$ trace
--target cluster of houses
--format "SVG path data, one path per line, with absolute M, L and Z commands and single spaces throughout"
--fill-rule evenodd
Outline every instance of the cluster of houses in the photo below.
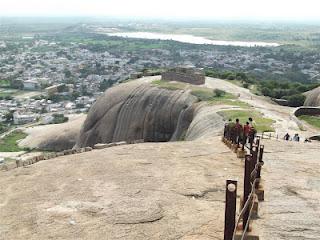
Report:
M 4 115 L 8 111 L 14 112 L 14 124 L 21 124 L 35 121 L 40 118 L 49 119 L 48 115 L 53 112 L 70 113 L 87 111 L 95 100 L 105 90 L 104 81 L 110 86 L 128 78 L 142 76 L 140 71 L 146 68 L 170 68 L 183 65 L 189 65 L 203 68 L 210 67 L 233 70 L 242 70 L 248 72 L 256 72 L 260 73 L 269 72 L 276 74 L 283 74 L 289 69 L 296 67 L 302 72 L 313 77 L 320 76 L 320 55 L 306 56 L 299 56 L 304 57 L 297 66 L 292 63 L 274 58 L 266 51 L 259 49 L 239 48 L 235 50 L 226 48 L 203 49 L 191 48 L 177 49 L 170 51 L 166 49 L 144 49 L 140 51 L 130 51 L 126 50 L 114 52 L 111 49 L 107 51 L 93 51 L 79 43 L 71 43 L 67 46 L 58 42 L 41 39 L 33 39 L 27 43 L 21 45 L 17 39 L 15 52 L 4 51 L 9 44 L 5 41 L 0 41 L 0 79 L 10 79 L 11 85 L 10 87 L 27 91 L 34 91 L 46 97 L 41 99 L 15 99 L 0 100 L 0 121 L 4 119 Z M 60 101 L 47 100 L 55 96 L 60 96 Z M 204 77 L 200 74 L 197 78 L 201 83 Z M 175 73 L 167 74 L 167 77 L 179 74 Z
M 13 113 L 12 118 L 13 124 L 20 125 L 29 123 L 38 122 L 43 124 L 47 124 L 51 123 L 54 119 L 52 115 L 57 114 L 61 114 L 66 115 L 71 114 L 82 113 L 87 112 L 92 105 L 96 99 L 95 97 L 84 96 L 80 96 L 73 101 L 63 101 L 55 103 L 50 100 L 44 99 L 36 100 L 31 98 L 27 99 L 0 100 L 0 122 L 6 122 L 6 116 L 9 112 Z

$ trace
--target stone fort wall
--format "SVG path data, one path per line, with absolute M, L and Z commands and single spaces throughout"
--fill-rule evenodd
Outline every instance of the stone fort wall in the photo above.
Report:
M 176 81 L 188 83 L 196 85 L 201 85 L 205 83 L 205 76 L 203 72 L 199 70 L 184 68 L 176 68 L 174 69 L 169 70 L 166 72 L 162 73 L 162 80 L 167 81 Z

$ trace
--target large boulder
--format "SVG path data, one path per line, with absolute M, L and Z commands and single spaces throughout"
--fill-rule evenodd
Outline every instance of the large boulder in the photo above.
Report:
M 149 142 L 158 142 L 179 140 L 184 138 L 188 128 L 193 119 L 194 109 L 194 103 L 198 101 L 196 97 L 191 95 L 186 91 L 172 91 L 156 87 L 148 83 L 134 82 L 129 82 L 109 89 L 97 100 L 90 110 L 82 128 L 76 146 L 77 147 L 93 146 L 98 143 L 106 143 L 124 141 L 142 140 Z
M 185 140 L 194 140 L 202 138 L 207 138 L 213 136 L 219 135 L 224 127 L 224 121 L 222 116 L 218 114 L 216 109 L 215 108 L 204 103 L 199 103 L 195 109 L 193 121 L 191 123 L 187 131 L 186 135 Z
M 86 114 L 79 114 L 81 115 L 69 116 L 69 121 L 61 124 L 57 124 L 45 125 L 27 128 L 25 131 L 28 135 L 27 137 L 19 142 L 19 146 L 23 147 L 27 147 L 32 149 L 36 149 L 52 151 L 62 151 L 67 149 L 71 149 L 76 143 L 82 125 L 86 118 Z
M 319 107 L 320 105 L 320 87 L 319 87 L 317 88 L 316 88 L 312 90 L 305 93 L 306 99 L 304 103 L 304 106 L 306 106 Z

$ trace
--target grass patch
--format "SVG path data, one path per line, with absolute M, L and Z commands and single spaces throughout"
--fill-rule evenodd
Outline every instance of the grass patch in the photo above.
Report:
M 237 106 L 243 108 L 249 108 L 252 107 L 248 104 L 239 100 L 239 99 L 232 94 L 219 90 L 213 90 L 208 88 L 204 88 L 200 89 L 191 90 L 191 94 L 197 97 L 201 101 L 206 101 L 211 105 L 226 105 Z
M 239 80 L 226 80 L 228 79 L 224 80 L 235 85 L 240 86 L 238 87 L 243 87 L 243 83 Z
M 17 91 L 14 90 L 0 89 L 0 97 L 2 98 L 9 97 L 13 97 L 13 95 L 15 95 Z
M 182 90 L 187 88 L 188 87 L 186 83 L 178 82 L 171 82 L 159 80 L 156 80 L 152 82 L 152 84 L 158 86 L 158 87 L 170 90 Z
M 0 79 L 0 87 L 9 87 L 10 85 L 10 81 L 8 80 Z
M 298 117 L 299 119 L 304 121 L 311 125 L 312 126 L 316 127 L 316 128 L 320 129 L 320 116 L 314 116 L 306 115 L 302 115 Z
M 249 117 L 253 118 L 257 125 L 257 131 L 260 132 L 274 132 L 274 127 L 273 129 L 272 125 L 274 122 L 274 120 L 267 118 L 264 117 L 263 114 L 257 111 L 250 110 L 230 110 L 226 111 L 222 111 L 218 112 L 221 116 L 222 115 L 225 120 L 230 119 L 232 119 L 234 122 L 237 117 L 240 120 L 241 124 L 245 124 Z
M 12 152 L 25 151 L 29 149 L 19 147 L 17 141 L 23 139 L 27 136 L 27 134 L 20 131 L 15 131 L 6 136 L 2 139 L 0 139 L 0 152 Z
M 246 109 L 251 108 L 251 105 L 248 104 L 237 99 L 226 99 L 216 98 L 209 102 L 209 103 L 213 105 L 227 105 L 234 106 Z
M 204 87 L 195 86 L 190 84 L 179 82 L 169 82 L 161 80 L 156 80 L 152 82 L 152 84 L 158 87 L 170 90 L 182 90 L 189 89 L 191 90 L 191 94 L 195 96 L 200 100 L 198 101 L 205 101 L 212 105 L 226 105 L 237 106 L 243 108 L 248 108 L 252 107 L 249 104 L 242 102 L 237 99 L 237 97 L 232 94 L 217 89 L 217 90 Z
M 191 93 L 191 94 L 195 96 L 201 101 L 212 101 L 226 99 L 235 99 L 235 96 L 229 93 L 227 93 L 224 91 L 217 89 L 203 88 L 197 87 L 193 87 Z
M 23 91 L 21 90 L 6 88 L 0 88 L 0 97 L 3 98 L 9 97 L 13 97 L 15 96 L 23 93 Z

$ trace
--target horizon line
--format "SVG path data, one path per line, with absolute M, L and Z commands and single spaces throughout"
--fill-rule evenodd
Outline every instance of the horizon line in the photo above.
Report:
M 148 16 L 122 16 L 116 15 L 112 16 L 102 15 L 46 15 L 0 15 L 0 20 L 4 18 L 30 18 L 28 19 L 37 18 L 57 19 L 68 18 L 76 18 L 97 19 L 106 19 L 129 20 L 147 20 L 170 21 L 181 21 L 188 22 L 192 21 L 221 22 L 237 22 L 235 21 L 244 22 L 248 22 L 259 21 L 259 25 L 263 22 L 270 23 L 320 23 L 320 18 L 283 18 L 273 17 L 268 18 L 248 17 L 222 17 L 216 18 L 212 17 L 178 16 L 180 17 L 170 16 L 163 17 L 157 16 L 152 17 Z

